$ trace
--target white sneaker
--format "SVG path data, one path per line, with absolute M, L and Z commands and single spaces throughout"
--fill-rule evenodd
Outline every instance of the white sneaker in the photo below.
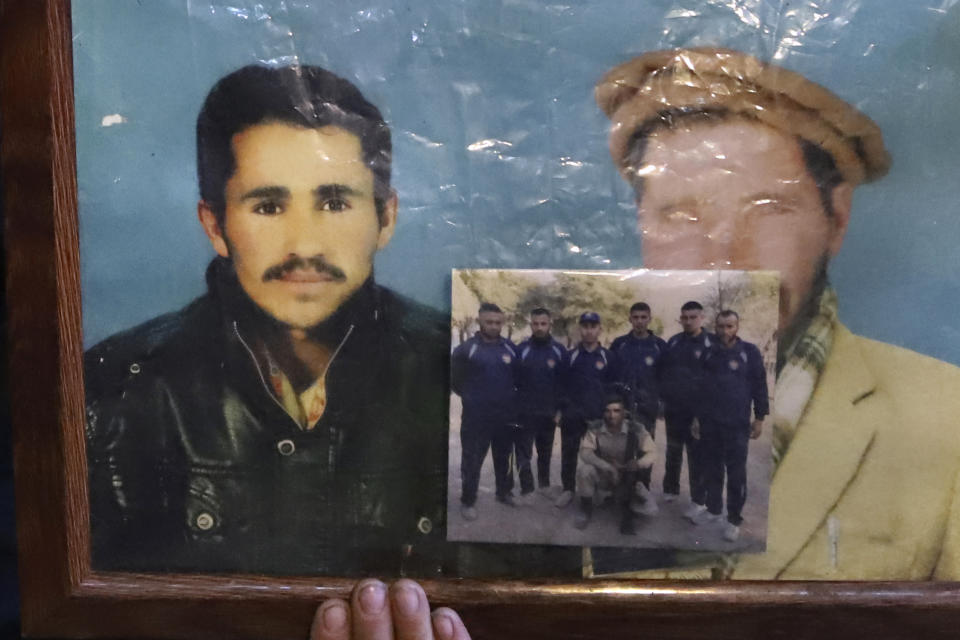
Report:
M 517 506 L 530 506 L 534 503 L 535 495 L 533 491 L 527 493 L 523 493 L 514 500 Z
M 663 496 L 663 501 L 666 503 L 671 503 L 675 502 L 678 498 L 678 494 L 664 493 Z
M 461 505 L 461 514 L 464 519 L 468 521 L 473 521 L 477 519 L 478 515 L 476 508 L 473 506 Z
M 725 541 L 731 542 L 735 542 L 738 540 L 740 533 L 740 527 L 729 522 L 727 522 L 724 527 L 723 533 L 723 537 Z
M 554 506 L 558 508 L 563 508 L 567 506 L 572 502 L 574 495 L 572 491 L 563 491 L 555 501 Z
M 706 506 L 694 503 L 683 512 L 683 517 L 695 524 L 699 524 L 699 516 L 706 511 Z

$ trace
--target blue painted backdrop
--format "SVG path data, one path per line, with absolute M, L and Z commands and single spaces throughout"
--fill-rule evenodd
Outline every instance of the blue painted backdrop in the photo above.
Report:
M 208 88 L 221 76 L 247 63 L 314 63 L 353 80 L 384 112 L 394 131 L 395 175 L 402 215 L 397 236 L 376 263 L 379 281 L 446 310 L 450 267 L 624 268 L 640 265 L 630 192 L 615 174 L 606 149 L 607 122 L 592 101 L 593 83 L 612 65 L 648 49 L 703 44 L 730 46 L 776 60 L 828 86 L 872 116 L 883 128 L 895 165 L 884 181 L 858 189 L 848 241 L 832 269 L 844 320 L 856 331 L 960 364 L 960 337 L 955 308 L 960 297 L 960 162 L 958 158 L 960 86 L 960 7 L 957 0 L 818 0 L 814 2 L 767 0 L 568 0 L 564 3 L 529 0 L 417 0 L 217 2 L 194 0 L 75 0 L 73 8 L 85 343 L 89 345 L 118 330 L 181 306 L 203 291 L 203 270 L 212 253 L 196 219 L 193 121 Z

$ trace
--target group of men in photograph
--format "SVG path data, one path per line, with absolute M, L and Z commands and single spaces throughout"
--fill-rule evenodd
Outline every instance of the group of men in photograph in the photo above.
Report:
M 461 513 L 466 520 L 477 519 L 476 503 L 481 468 L 488 450 L 492 449 L 497 501 L 511 506 L 529 503 L 535 489 L 532 470 L 533 445 L 537 450 L 537 484 L 544 494 L 550 490 L 550 464 L 556 427 L 561 431 L 561 489 L 553 504 L 562 509 L 578 497 L 577 529 L 588 528 L 595 506 L 612 497 L 620 513 L 620 532 L 634 535 L 636 515 L 655 516 L 659 510 L 649 487 L 657 452 L 654 444 L 657 418 L 663 414 L 667 438 L 663 491 L 664 500 L 671 503 L 679 497 L 683 452 L 687 451 L 690 505 L 683 515 L 695 524 L 720 521 L 724 512 L 723 488 L 727 486 L 725 540 L 737 541 L 746 497 L 746 464 L 749 439 L 759 437 L 769 408 L 766 366 L 757 346 L 738 338 L 739 314 L 723 309 L 716 318 L 716 335 L 705 330 L 702 304 L 691 300 L 681 307 L 680 322 L 684 330 L 665 341 L 650 331 L 651 307 L 639 301 L 630 308 L 631 331 L 615 339 L 608 349 L 601 344 L 602 318 L 593 311 L 579 316 L 579 343 L 568 351 L 551 335 L 551 313 L 543 307 L 530 312 L 531 337 L 517 346 L 501 335 L 504 313 L 495 303 L 481 303 L 478 316 L 480 331 L 453 350 L 451 387 L 463 400 L 461 429 L 462 459 Z M 520 475 L 520 498 L 513 497 L 512 452 Z

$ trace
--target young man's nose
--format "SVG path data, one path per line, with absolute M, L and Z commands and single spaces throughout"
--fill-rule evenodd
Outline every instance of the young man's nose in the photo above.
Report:
M 323 249 L 329 239 L 329 234 L 327 230 L 329 226 L 329 217 L 326 212 L 316 211 L 311 203 L 293 206 L 288 210 L 286 219 L 282 231 L 285 248 L 288 254 L 295 254 L 305 257 L 324 253 Z

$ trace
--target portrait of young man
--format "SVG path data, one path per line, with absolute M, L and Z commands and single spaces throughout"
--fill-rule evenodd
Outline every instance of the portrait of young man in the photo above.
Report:
M 596 87 L 596 101 L 612 122 L 609 141 L 613 161 L 634 190 L 645 266 L 666 269 L 728 268 L 778 270 L 781 276 L 778 375 L 772 419 L 776 467 L 772 478 L 767 553 L 733 559 L 692 555 L 672 559 L 684 568 L 641 574 L 677 577 L 724 577 L 766 579 L 957 579 L 960 575 L 960 445 L 956 425 L 960 369 L 929 357 L 854 335 L 837 318 L 838 300 L 828 278 L 828 264 L 841 251 L 853 210 L 853 192 L 858 185 L 884 177 L 891 163 L 879 128 L 870 118 L 823 87 L 798 74 L 730 49 L 700 48 L 649 52 L 610 70 Z M 624 562 L 652 566 L 657 561 L 650 555 Z
M 375 283 L 373 257 L 390 242 L 397 220 L 398 199 L 391 186 L 391 135 L 381 113 L 349 82 L 317 66 L 271 67 L 252 65 L 225 76 L 211 88 L 197 119 L 198 219 L 216 254 L 205 272 L 209 291 L 183 308 L 107 338 L 86 352 L 87 436 L 94 566 L 99 569 L 263 572 L 267 573 L 425 575 L 483 570 L 508 574 L 525 571 L 507 551 L 493 549 L 470 570 L 470 551 L 445 543 L 447 320 L 437 312 Z M 556 550 L 545 567 L 528 553 L 530 571 L 537 575 L 579 568 L 578 554 Z
M 373 256 L 388 243 L 396 225 L 397 199 L 390 185 L 391 135 L 379 112 L 352 84 L 321 68 L 247 66 L 221 79 L 211 90 L 197 119 L 198 219 L 217 254 L 207 269 L 208 292 L 182 309 L 106 339 L 86 352 L 86 372 L 93 562 L 98 568 L 350 573 L 372 568 L 416 568 L 442 519 L 443 440 L 445 363 L 443 317 L 376 284 L 372 271 Z M 365 551 L 344 554 L 345 546 Z

